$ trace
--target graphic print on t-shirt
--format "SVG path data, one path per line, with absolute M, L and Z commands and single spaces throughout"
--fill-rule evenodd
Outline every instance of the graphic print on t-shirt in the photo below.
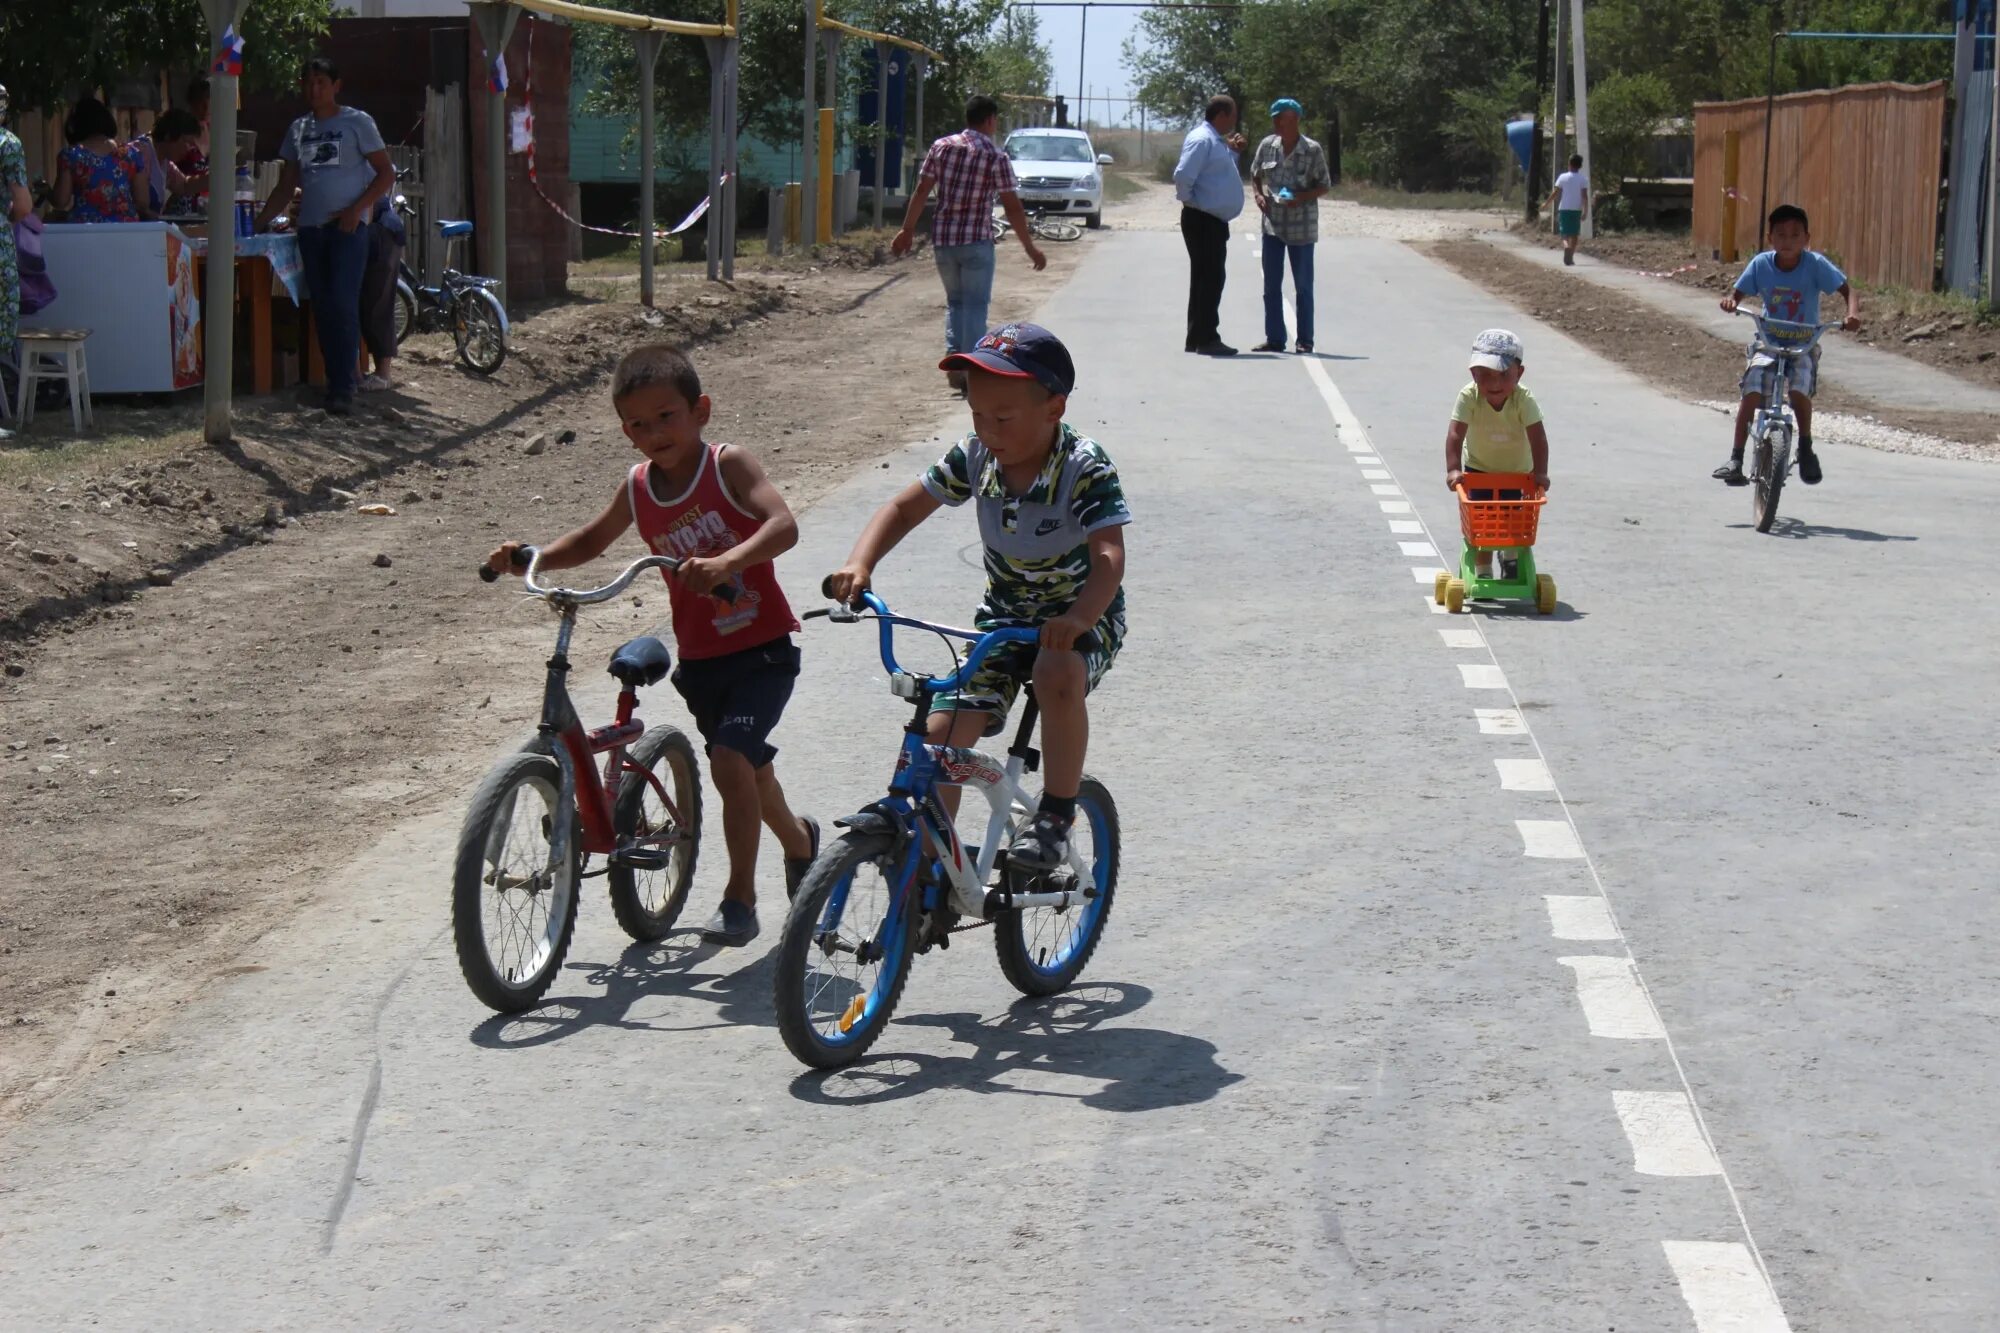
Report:
M 338 169 L 343 165 L 343 136 L 339 129 L 326 132 L 308 130 L 301 136 L 300 153 L 301 166 L 303 170 Z
M 668 531 L 651 543 L 656 553 L 682 559 L 701 558 L 722 555 L 740 542 L 722 514 L 698 504 L 683 514 Z M 710 596 L 716 609 L 712 624 L 719 635 L 727 635 L 742 629 L 756 620 L 762 596 L 748 588 L 740 574 L 733 574 Z M 726 589 L 733 593 L 733 600 L 725 601 L 717 594 Z

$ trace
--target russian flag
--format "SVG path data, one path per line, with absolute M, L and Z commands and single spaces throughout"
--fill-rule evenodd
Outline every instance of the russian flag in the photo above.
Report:
M 489 92 L 503 95 L 509 87 L 505 58 L 503 53 L 494 55 L 489 74 Z
M 232 25 L 226 27 L 221 39 L 218 52 L 212 67 L 212 73 L 220 75 L 239 76 L 243 73 L 245 44 Z

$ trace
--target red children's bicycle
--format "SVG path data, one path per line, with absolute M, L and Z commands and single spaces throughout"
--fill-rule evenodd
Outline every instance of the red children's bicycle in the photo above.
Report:
M 616 650 L 607 670 L 622 686 L 613 723 L 586 731 L 568 694 L 569 647 L 580 607 L 611 600 L 648 569 L 676 569 L 679 560 L 660 556 L 643 557 L 603 587 L 588 591 L 545 587 L 537 581 L 539 552 L 524 545 L 515 554 L 527 593 L 546 602 L 558 616 L 557 643 L 548 666 L 541 720 L 536 739 L 492 768 L 474 794 L 459 839 L 453 883 L 453 927 L 458 958 L 467 983 L 480 1000 L 499 1012 L 520 1012 L 537 1004 L 553 981 L 573 936 L 580 881 L 602 874 L 619 924 L 637 941 L 657 940 L 670 930 L 687 900 L 698 854 L 701 805 L 700 775 L 694 748 L 672 725 L 647 728 L 635 714 L 639 689 L 660 682 L 672 667 L 669 651 L 658 638 L 638 637 Z M 481 566 L 481 577 L 493 582 L 499 575 Z M 601 868 L 587 868 L 592 856 L 604 857 Z

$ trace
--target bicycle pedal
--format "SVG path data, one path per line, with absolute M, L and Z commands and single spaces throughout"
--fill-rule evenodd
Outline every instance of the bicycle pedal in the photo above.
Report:
M 612 852 L 606 859 L 610 865 L 642 871 L 659 871 L 669 868 L 672 853 L 670 849 L 653 847 L 634 847 Z

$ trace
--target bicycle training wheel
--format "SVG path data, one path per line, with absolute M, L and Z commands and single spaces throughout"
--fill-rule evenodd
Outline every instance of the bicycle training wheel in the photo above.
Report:
M 886 1027 L 906 981 L 911 956 L 913 908 L 909 893 L 898 896 L 894 879 L 900 868 L 891 861 L 893 843 L 887 836 L 849 832 L 823 850 L 801 885 L 787 919 L 779 953 L 775 995 L 778 1026 L 787 1048 L 803 1063 L 817 1069 L 837 1068 L 860 1058 Z
M 465 289 L 458 294 L 454 316 L 454 329 L 458 354 L 468 367 L 483 374 L 491 375 L 499 369 L 508 352 L 505 314 L 498 299 L 485 287 Z
M 1116 808 L 1106 787 L 1087 775 L 1080 784 L 1076 819 L 1070 834 L 1071 845 L 1086 867 L 1085 889 L 1095 887 L 1095 896 L 1065 908 L 1035 907 L 1000 913 L 994 925 L 997 959 L 1006 978 L 1026 996 L 1048 996 L 1070 986 L 1090 959 L 1101 938 L 1116 889 L 1120 835 Z
M 454 939 L 462 973 L 476 997 L 500 1012 L 521 1012 L 537 1004 L 558 972 L 574 931 L 580 863 L 575 811 L 563 802 L 558 762 L 546 754 L 515 753 L 499 763 L 476 790 L 460 835 L 454 875 L 452 914 Z
M 1083 228 L 1076 223 L 1065 218 L 1051 217 L 1042 217 L 1035 220 L 1034 229 L 1037 235 L 1052 241 L 1072 241 L 1080 239 L 1083 234 Z
M 1779 500 L 1790 466 L 1791 444 L 1789 432 L 1782 429 L 1774 429 L 1757 441 L 1755 454 L 1756 474 L 1752 497 L 1756 532 L 1768 533 L 1776 520 Z
M 395 285 L 396 317 L 394 336 L 399 346 L 410 338 L 415 330 L 417 319 L 417 301 L 414 291 L 408 282 L 399 277 Z
M 635 843 L 638 850 L 665 853 L 665 864 L 654 870 L 614 862 L 607 869 L 608 894 L 619 925 L 634 939 L 642 942 L 660 939 L 671 929 L 687 901 L 699 849 L 702 792 L 695 751 L 685 735 L 671 726 L 649 729 L 629 752 L 630 762 L 656 776 L 673 804 L 662 802 L 660 792 L 640 774 L 628 773 L 622 783 L 614 809 L 614 831 L 620 845 Z

